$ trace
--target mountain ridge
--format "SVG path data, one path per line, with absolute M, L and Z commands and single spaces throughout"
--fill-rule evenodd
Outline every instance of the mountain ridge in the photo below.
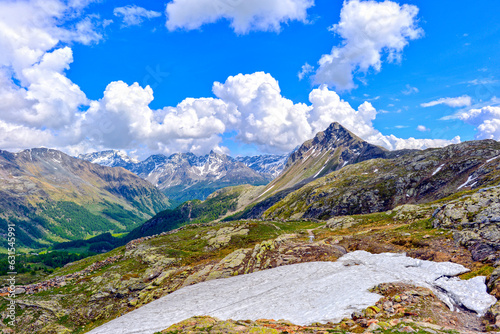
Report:
M 239 158 L 233 158 L 224 154 L 211 151 L 208 155 L 198 156 L 192 153 L 177 153 L 167 156 L 159 154 L 153 155 L 142 161 L 134 163 L 124 163 L 124 159 L 116 159 L 115 165 L 125 168 L 156 186 L 173 201 L 179 204 L 187 200 L 198 199 L 204 200 L 213 192 L 224 187 L 242 185 L 240 184 L 262 185 L 267 184 L 272 177 L 281 171 L 284 161 L 284 157 L 276 156 L 253 157 L 248 160 Z M 86 155 L 80 155 L 78 158 L 93 162 L 103 161 L 100 156 L 99 152 Z M 104 155 L 108 156 L 110 151 L 105 151 Z M 254 166 L 251 169 L 245 162 Z
M 28 247 L 51 243 L 46 240 L 54 242 L 70 240 L 108 231 L 124 231 L 131 228 L 169 206 L 167 198 L 153 186 L 125 169 L 101 166 L 77 159 L 56 150 L 41 148 L 34 148 L 15 153 L 0 150 L 0 210 L 1 230 L 6 230 L 7 221 L 17 222 L 21 244 Z

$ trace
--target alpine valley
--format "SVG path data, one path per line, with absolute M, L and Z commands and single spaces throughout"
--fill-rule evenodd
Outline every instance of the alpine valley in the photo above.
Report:
M 286 156 L 231 157 L 215 152 L 202 156 L 185 153 L 152 156 L 140 162 L 117 151 L 98 152 L 74 158 L 52 149 L 33 149 L 16 153 L 0 152 L 0 206 L 4 234 L 9 223 L 15 223 L 26 249 L 44 248 L 75 253 L 77 249 L 89 250 L 89 242 L 107 243 L 97 254 L 52 265 L 42 262 L 42 255 L 23 255 L 21 264 L 32 271 L 18 276 L 22 283 L 16 287 L 16 332 L 21 333 L 339 333 L 472 333 L 500 330 L 500 143 L 493 140 L 472 141 L 433 149 L 389 151 L 361 139 L 338 123 L 334 123 Z M 12 333 L 5 315 L 0 325 L 5 333 Z M 9 299 L 1 297 L 0 310 L 7 310 Z
M 117 233 L 126 232 L 141 224 L 143 220 L 154 215 L 170 206 L 168 199 L 155 187 L 132 173 L 120 168 L 105 167 L 77 159 L 55 150 L 41 148 L 26 150 L 18 153 L 0 152 L 0 230 L 3 235 L 7 235 L 7 224 L 15 224 L 18 247 L 30 249 L 47 247 L 57 242 L 86 238 L 107 232 Z M 3 237 L 1 247 L 7 248 L 7 240 Z

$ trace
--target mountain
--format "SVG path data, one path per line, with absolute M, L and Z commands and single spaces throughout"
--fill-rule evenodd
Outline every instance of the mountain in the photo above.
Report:
M 350 164 L 354 164 L 362 161 L 379 158 L 385 159 L 407 153 L 410 150 L 398 151 L 389 151 L 383 148 L 369 143 L 363 140 L 348 130 L 338 123 L 334 122 L 324 131 L 317 133 L 314 138 L 305 142 L 297 149 L 291 153 L 286 163 L 284 171 L 266 187 L 266 197 L 281 190 L 291 188 L 299 184 L 304 184 L 312 180 L 323 176 L 340 169 Z
M 179 204 L 188 200 L 197 199 L 203 200 L 216 190 L 226 187 L 244 184 L 263 185 L 268 183 L 267 177 L 258 173 L 241 162 L 224 154 L 220 154 L 213 151 L 204 156 L 197 156 L 191 153 L 178 153 L 170 156 L 160 155 L 153 155 L 141 162 L 129 163 L 130 159 L 107 159 L 111 156 L 114 157 L 117 153 L 111 155 L 106 151 L 94 153 L 91 157 L 90 155 L 80 156 L 80 158 L 93 161 L 112 162 L 111 167 L 116 162 L 118 166 L 125 168 L 156 186 L 173 202 Z M 276 159 L 268 158 L 269 163 L 278 163 Z M 264 161 L 260 168 L 264 169 Z M 270 165 L 268 170 L 272 173 Z
M 109 150 L 105 151 L 77 155 L 77 158 L 91 162 L 97 164 L 104 166 L 111 167 L 122 167 L 129 170 L 134 166 L 139 163 L 139 160 L 131 158 L 124 153 L 120 151 L 114 150 Z
M 123 169 L 106 167 L 71 157 L 57 150 L 38 148 L 15 153 L 0 150 L 0 233 L 6 234 L 8 223 L 15 224 L 17 241 L 20 245 L 31 248 L 36 248 L 56 242 L 79 239 L 109 231 L 120 232 L 129 231 L 144 220 L 169 207 L 169 203 L 166 197 L 150 183 Z M 2 244 L 5 248 L 5 238 Z
M 289 194 L 316 179 L 349 165 L 372 159 L 388 159 L 404 155 L 415 150 L 405 150 L 389 151 L 381 147 L 366 142 L 345 128 L 341 124 L 334 122 L 324 131 L 317 133 L 314 138 L 303 143 L 289 155 L 284 170 L 262 190 L 260 194 L 241 216 L 235 216 L 239 218 L 257 218 L 267 209 L 284 198 Z
M 289 155 L 265 155 L 255 156 L 237 157 L 236 160 L 240 161 L 253 170 L 267 178 L 270 181 L 277 177 L 284 169 Z
M 398 205 L 426 203 L 443 198 L 462 191 L 497 185 L 500 181 L 500 143 L 493 140 L 484 140 L 461 143 L 445 147 L 412 152 L 389 159 L 374 159 L 348 166 L 309 183 L 292 192 L 268 209 L 262 216 L 269 218 L 316 218 L 327 219 L 334 216 L 371 213 L 389 210 Z

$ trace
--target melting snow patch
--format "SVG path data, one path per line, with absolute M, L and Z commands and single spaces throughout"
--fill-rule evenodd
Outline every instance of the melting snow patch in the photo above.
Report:
M 490 159 L 486 160 L 486 163 L 488 163 L 500 157 L 500 156 L 496 156 L 498 157 L 494 157 Z
M 435 281 L 437 286 L 445 290 L 454 303 L 461 305 L 470 310 L 474 310 L 482 314 L 490 307 L 494 297 L 487 294 L 484 275 L 464 281 L 456 277 L 442 277 Z
M 469 176 L 466 182 L 458 187 L 457 190 L 462 188 L 463 187 L 467 186 L 469 183 L 475 179 L 475 176 L 474 178 L 471 174 L 471 176 Z
M 439 172 L 442 168 L 444 165 L 445 164 L 441 164 L 433 173 L 432 176 L 433 176 Z
M 259 198 L 272 189 L 275 185 L 273 185 L 265 191 L 256 198 Z
M 326 164 L 312 177 L 315 178 L 323 171 L 323 170 L 326 166 Z
M 479 277 L 466 281 L 453 277 L 469 270 L 461 265 L 448 262 L 436 262 L 413 259 L 401 254 L 373 254 L 363 251 L 356 251 L 345 255 L 334 262 L 315 262 L 290 265 L 245 275 L 209 281 L 185 287 L 95 329 L 90 334 L 138 333 L 145 334 L 153 333 L 167 328 L 173 324 L 196 315 L 207 315 L 223 319 L 285 319 L 299 325 L 306 325 L 316 322 L 336 322 L 375 303 L 382 297 L 367 290 L 381 283 L 403 282 L 432 289 L 436 295 L 451 307 L 455 304 L 461 305 L 482 315 L 497 300 L 487 293 L 484 279 Z

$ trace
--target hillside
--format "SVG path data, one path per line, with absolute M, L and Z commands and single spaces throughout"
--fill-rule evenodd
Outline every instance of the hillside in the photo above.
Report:
M 266 211 L 263 216 L 267 218 L 318 218 L 327 219 L 334 216 L 377 212 L 389 210 L 398 205 L 424 203 L 439 199 L 461 191 L 497 184 L 500 180 L 500 160 L 496 159 L 500 156 L 500 143 L 492 140 L 483 140 L 452 145 L 442 148 L 411 152 L 392 159 L 375 159 L 348 166 L 309 183 L 289 194 Z
M 60 241 L 79 239 L 109 231 L 122 232 L 132 229 L 143 221 L 169 206 L 167 198 L 151 184 L 123 169 L 104 167 L 74 158 L 55 150 L 41 148 L 26 150 L 15 154 L 0 150 L 0 223 L 1 233 L 6 233 L 8 222 L 16 224 L 17 247 L 39 248 Z M 1 246 L 5 247 L 5 239 Z

